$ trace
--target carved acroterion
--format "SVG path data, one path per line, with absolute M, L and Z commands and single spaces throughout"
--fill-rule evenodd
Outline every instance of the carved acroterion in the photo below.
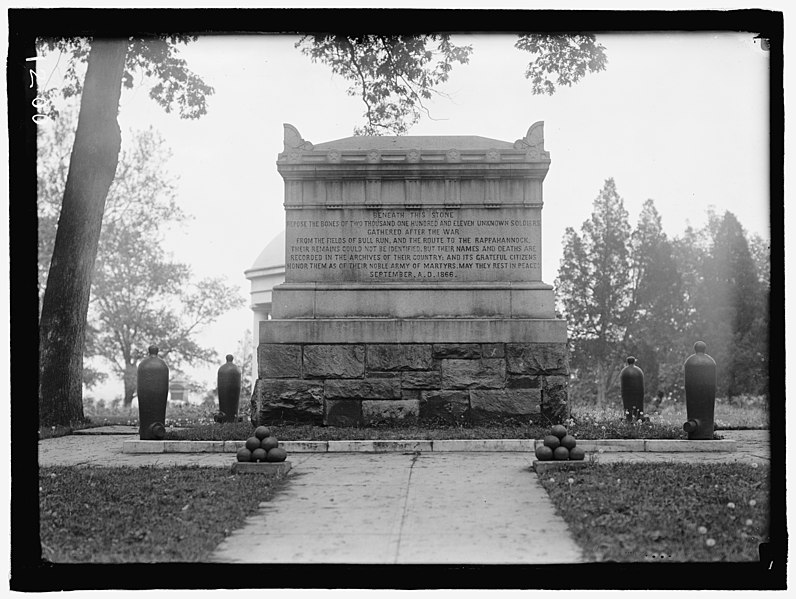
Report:
M 288 154 L 292 150 L 304 150 L 311 151 L 314 147 L 312 143 L 303 139 L 297 129 L 290 124 L 284 123 L 284 147 L 283 152 Z
M 525 137 L 514 142 L 514 148 L 518 150 L 524 149 L 529 159 L 534 160 L 542 158 L 549 158 L 549 152 L 544 150 L 544 121 L 538 121 L 531 125 Z

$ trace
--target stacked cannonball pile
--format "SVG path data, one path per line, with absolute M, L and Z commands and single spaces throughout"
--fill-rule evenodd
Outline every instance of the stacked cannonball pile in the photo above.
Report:
M 282 462 L 286 460 L 287 453 L 284 448 L 279 447 L 279 443 L 276 437 L 272 435 L 270 429 L 264 426 L 259 426 L 254 430 L 254 434 L 246 440 L 245 445 L 237 451 L 237 462 Z
M 537 459 L 541 461 L 562 460 L 583 460 L 585 456 L 585 451 L 581 448 L 576 446 L 576 440 L 574 436 L 569 435 L 566 428 L 562 425 L 554 425 L 550 430 L 550 434 L 545 436 L 543 440 L 543 445 L 538 446 L 535 451 Z

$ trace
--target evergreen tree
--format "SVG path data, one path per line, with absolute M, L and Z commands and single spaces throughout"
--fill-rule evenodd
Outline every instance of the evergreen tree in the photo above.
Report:
M 579 232 L 567 227 L 564 238 L 563 257 L 556 282 L 560 313 L 568 320 L 574 395 L 593 395 L 599 403 L 616 390 L 617 376 L 627 356 L 634 355 L 645 374 L 645 388 L 649 396 L 661 391 L 683 397 L 682 366 L 697 340 L 705 341 L 718 366 L 718 395 L 731 398 L 740 394 L 768 393 L 769 257 L 767 242 L 754 235 L 749 242 L 737 218 L 730 211 L 720 215 L 710 208 L 706 225 L 698 229 L 689 226 L 681 237 L 670 240 L 663 231 L 661 219 L 652 199 L 645 202 L 635 229 L 630 236 L 626 212 L 612 180 L 608 180 L 595 202 L 592 215 Z
M 708 344 L 708 352 L 717 362 L 717 392 L 719 396 L 731 397 L 744 393 L 762 393 L 767 389 L 768 347 L 768 332 L 767 285 L 759 274 L 744 231 L 734 214 L 727 212 L 720 216 L 710 211 L 707 225 L 697 232 L 689 228 L 678 244 L 678 256 L 683 273 L 690 316 L 684 326 L 682 350 L 687 356 L 696 340 L 701 340 Z
M 624 361 L 621 357 L 622 344 L 625 338 L 631 287 L 629 246 L 630 242 L 630 226 L 622 198 L 618 194 L 613 179 L 608 179 L 594 202 L 591 218 L 583 223 L 580 234 L 568 227 L 565 233 L 563 255 L 556 284 L 561 310 L 568 322 L 568 332 L 573 351 L 572 366 L 581 379 L 594 380 L 594 392 L 599 403 L 604 403 L 609 392 L 617 383 L 618 375 Z
M 770 286 L 771 276 L 771 246 L 770 241 L 763 238 L 757 234 L 752 234 L 749 239 L 749 249 L 753 259 L 760 284 L 767 290 Z
M 756 234 L 751 236 L 749 243 L 750 251 L 754 260 L 760 291 L 757 317 L 753 326 L 754 332 L 750 337 L 756 341 L 757 347 L 752 358 L 758 361 L 760 368 L 757 379 L 757 384 L 754 393 L 770 394 L 769 383 L 770 377 L 769 366 L 770 348 L 769 344 L 770 336 L 771 294 L 770 290 L 771 272 L 771 249 L 770 242 Z
M 632 256 L 631 261 L 631 299 L 625 319 L 628 324 L 625 341 L 626 353 L 634 355 L 645 374 L 645 391 L 654 396 L 659 389 L 669 393 L 680 374 L 679 354 L 680 328 L 686 313 L 684 298 L 682 277 L 678 269 L 672 245 L 662 228 L 661 218 L 652 200 L 648 199 L 643 206 L 637 226 L 631 237 Z
M 758 318 L 762 299 L 756 271 L 743 228 L 732 213 L 726 211 L 714 241 L 711 259 L 707 276 L 708 286 L 714 290 L 714 312 L 708 317 L 709 331 L 715 331 L 722 345 L 717 352 L 722 361 L 717 360 L 721 395 L 726 394 L 730 398 L 741 393 L 752 392 L 759 384 L 754 375 L 763 366 L 759 343 L 755 336 L 758 331 L 755 325 Z

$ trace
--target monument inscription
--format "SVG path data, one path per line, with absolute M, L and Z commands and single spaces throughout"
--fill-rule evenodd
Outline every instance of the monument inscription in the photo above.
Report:
M 286 282 L 320 281 L 429 281 L 541 281 L 540 255 L 541 221 L 536 208 L 513 208 L 495 215 L 493 211 L 473 209 L 442 210 L 339 210 L 332 215 L 320 209 L 288 212 L 286 243 Z

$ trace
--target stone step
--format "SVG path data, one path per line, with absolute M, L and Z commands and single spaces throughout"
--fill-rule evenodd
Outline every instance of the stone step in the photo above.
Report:
M 289 453 L 375 453 L 398 452 L 408 453 L 421 452 L 533 452 L 543 441 L 530 439 L 451 439 L 447 440 L 349 440 L 327 441 L 280 441 L 280 446 Z M 577 440 L 577 446 L 588 452 L 648 452 L 661 453 L 684 452 L 694 453 L 705 452 L 731 452 L 736 450 L 736 441 L 727 439 L 694 441 L 674 439 L 619 439 L 587 440 Z M 235 441 L 177 441 L 171 440 L 155 441 L 125 440 L 123 444 L 123 453 L 234 453 L 245 444 L 245 440 Z

